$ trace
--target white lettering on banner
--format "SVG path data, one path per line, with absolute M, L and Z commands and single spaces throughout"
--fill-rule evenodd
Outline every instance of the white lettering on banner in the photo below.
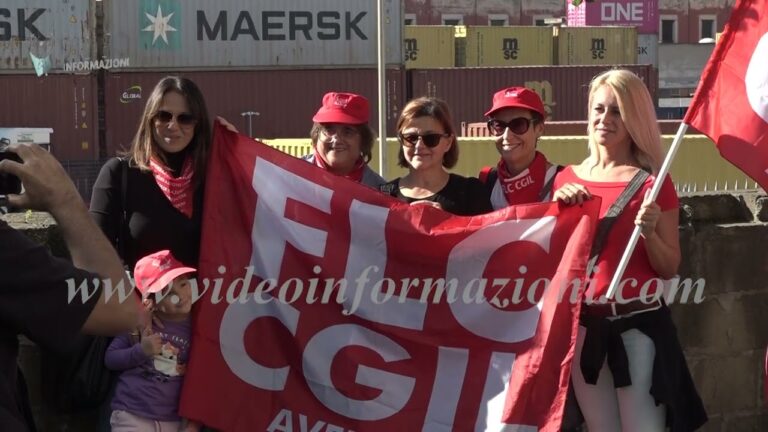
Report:
M 262 305 L 252 296 L 253 303 L 233 303 L 228 306 L 222 318 L 219 334 L 221 352 L 226 363 L 232 372 L 241 379 L 252 386 L 266 390 L 279 391 L 284 389 L 290 367 L 270 368 L 262 365 L 253 360 L 247 352 L 244 337 L 247 328 L 254 320 L 265 317 L 277 318 L 291 333 L 295 335 L 300 315 L 299 311 L 289 305 L 279 302 L 273 302 Z
M 393 339 L 357 324 L 336 324 L 320 330 L 307 341 L 302 354 L 302 370 L 307 386 L 323 406 L 347 418 L 365 421 L 382 420 L 398 413 L 409 403 L 418 378 L 361 365 L 357 366 L 354 383 L 381 390 L 375 399 L 358 400 L 348 397 L 337 389 L 331 377 L 332 364 L 338 353 L 347 347 L 356 346 L 372 350 L 386 363 L 410 360 L 412 355 Z M 293 199 L 329 213 L 333 191 L 296 175 L 262 159 L 257 159 L 252 184 L 258 194 L 252 238 L 253 251 L 251 261 L 256 276 L 278 280 L 287 242 L 306 254 L 321 257 L 325 254 L 328 232 L 301 224 L 285 217 L 287 199 Z M 414 299 L 404 299 L 405 303 L 376 304 L 372 296 L 357 295 L 373 280 L 372 289 L 382 290 L 382 278 L 368 277 L 386 269 L 386 245 L 384 231 L 389 209 L 353 201 L 349 214 L 351 230 L 350 248 L 345 275 L 348 280 L 358 274 L 356 297 L 361 297 L 357 314 L 367 320 L 413 330 L 423 330 L 427 304 Z M 237 302 L 227 305 L 219 330 L 220 348 L 226 364 L 235 375 L 252 386 L 269 391 L 284 391 L 291 366 L 266 367 L 249 356 L 245 345 L 245 332 L 254 321 L 267 317 L 276 318 L 294 336 L 299 324 L 301 311 L 281 301 L 264 302 L 259 295 L 252 295 L 246 303 Z M 501 222 L 481 228 L 455 246 L 449 253 L 446 278 L 465 288 L 482 279 L 484 269 L 493 252 L 504 245 L 519 241 L 533 242 L 548 253 L 556 217 Z M 509 343 L 523 341 L 533 336 L 539 321 L 541 302 L 524 311 L 504 311 L 491 307 L 480 291 L 474 304 L 450 302 L 450 309 L 458 323 L 474 334 L 496 341 Z M 438 347 L 437 367 L 423 428 L 434 432 L 451 430 L 462 390 L 470 351 L 458 348 Z M 477 431 L 500 425 L 514 357 L 512 353 L 493 353 L 487 374 L 483 400 L 478 419 Z M 268 431 L 293 431 L 294 415 L 290 410 L 282 410 L 271 422 Z M 325 427 L 325 431 L 343 432 L 344 428 L 316 421 L 309 430 Z M 536 431 L 530 427 L 504 424 L 501 430 Z M 302 432 L 311 426 L 306 418 L 298 417 Z M 385 313 L 375 311 L 391 305 L 398 307 Z M 383 245 L 380 249 L 366 248 L 370 244 Z
M 385 236 L 386 221 L 389 213 L 389 209 L 360 202 L 355 200 L 350 207 L 349 218 L 351 231 L 350 244 L 345 273 L 345 280 L 356 280 L 356 288 L 354 299 L 345 298 L 344 305 L 347 310 L 362 318 L 378 323 L 391 325 L 414 330 L 422 330 L 427 309 L 427 304 L 416 299 L 401 297 L 400 301 L 377 304 L 373 299 L 374 295 L 362 295 L 372 289 L 368 286 L 368 269 L 371 265 L 375 266 L 383 272 L 385 268 L 387 250 Z M 380 291 L 381 284 L 374 284 L 373 290 Z M 362 275 L 366 275 L 366 279 L 362 280 Z M 376 248 L 371 245 L 381 245 Z
M 467 286 L 470 281 L 483 278 L 483 273 L 491 254 L 500 247 L 518 241 L 529 241 L 538 245 L 548 253 L 550 243 L 556 220 L 552 215 L 538 219 L 526 219 L 500 222 L 482 228 L 466 238 L 452 249 L 449 256 L 446 272 L 446 278 L 456 278 L 459 282 L 459 286 Z M 449 304 L 454 316 L 464 328 L 479 336 L 504 343 L 514 343 L 526 340 L 533 336 L 537 328 L 542 305 L 541 301 L 527 310 L 515 311 L 508 311 L 497 309 L 487 302 L 474 305 L 457 302 Z M 483 250 L 485 255 L 477 256 L 477 250 Z M 466 259 L 471 255 L 473 259 Z
M 500 353 L 496 352 L 492 355 L 486 378 L 482 400 L 488 402 L 481 404 L 477 419 L 475 429 L 477 431 L 501 431 L 505 425 L 499 422 L 503 412 L 512 371 L 516 355 L 513 353 Z
M 601 5 L 601 20 L 603 23 L 619 21 L 622 22 L 630 21 L 635 22 L 643 22 L 643 3 L 641 2 L 628 3 L 626 4 L 606 2 L 604 1 Z
M 440 396 L 430 400 L 423 427 L 421 432 L 449 432 L 453 430 L 454 419 L 461 393 L 468 363 L 469 350 L 457 348 L 439 347 L 438 360 L 436 375 L 431 394 Z
M 293 412 L 287 409 L 282 409 L 275 417 L 267 428 L 266 432 L 346 432 L 355 432 L 335 425 L 329 424 L 319 420 L 310 427 L 309 420 L 307 416 L 303 414 L 298 414 L 298 426 L 294 428 L 295 421 Z
M 336 389 L 331 378 L 331 368 L 334 357 L 346 346 L 359 346 L 367 348 L 379 354 L 385 362 L 395 362 L 412 358 L 406 350 L 391 339 L 364 327 L 353 324 L 342 324 L 328 327 L 312 337 L 305 347 L 302 365 L 307 384 L 314 395 L 329 409 L 344 416 L 355 419 L 369 421 L 379 420 L 392 416 L 401 410 L 410 398 L 416 383 L 415 378 L 396 374 L 376 369 L 363 365 L 358 366 L 355 378 L 356 383 L 381 390 L 381 395 L 369 400 L 360 400 L 349 398 Z
M 301 224 L 284 217 L 287 200 L 290 198 L 314 207 L 326 213 L 330 213 L 331 190 L 287 171 L 259 157 L 256 161 L 252 185 L 258 196 L 254 219 L 254 226 L 252 236 L 252 250 L 251 265 L 254 266 L 256 275 L 263 278 L 279 278 L 286 243 L 289 243 L 301 251 L 321 258 L 327 242 L 327 232 Z

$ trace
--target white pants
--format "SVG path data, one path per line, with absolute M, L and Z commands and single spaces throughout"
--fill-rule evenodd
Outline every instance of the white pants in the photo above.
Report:
M 112 412 L 110 423 L 112 432 L 177 432 L 181 430 L 182 424 L 178 421 L 157 421 L 144 418 L 122 410 L 116 410 Z
M 656 406 L 650 391 L 655 348 L 652 340 L 637 329 L 631 329 L 621 334 L 627 355 L 629 372 L 632 385 L 627 387 L 614 388 L 613 376 L 604 360 L 596 385 L 586 384 L 580 366 L 580 360 L 586 332 L 586 328 L 580 325 L 572 373 L 573 383 L 576 397 L 587 424 L 589 432 L 665 432 L 666 411 L 664 405 Z

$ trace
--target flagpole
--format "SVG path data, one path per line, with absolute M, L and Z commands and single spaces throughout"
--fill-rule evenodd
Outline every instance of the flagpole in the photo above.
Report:
M 377 43 L 378 59 L 377 63 L 378 79 L 378 107 L 379 151 L 379 174 L 383 177 L 387 178 L 387 173 L 385 173 L 386 161 L 386 140 L 387 136 L 386 121 L 386 76 L 385 19 L 384 0 L 377 0 L 378 19 L 377 26 Z
M 667 154 L 660 170 L 657 175 L 651 190 L 651 200 L 655 201 L 660 191 L 664 178 L 667 174 L 688 127 L 687 123 L 681 123 L 671 146 Z M 627 265 L 639 239 L 642 228 L 636 225 L 633 231 L 617 269 L 610 284 L 607 294 L 607 298 L 611 299 L 614 297 L 624 273 Z

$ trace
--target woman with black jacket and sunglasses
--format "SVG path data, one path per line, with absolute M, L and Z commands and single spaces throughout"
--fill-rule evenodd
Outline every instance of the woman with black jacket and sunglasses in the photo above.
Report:
M 121 254 L 125 266 L 132 269 L 139 258 L 167 248 L 184 264 L 193 267 L 198 265 L 204 173 L 212 140 L 211 128 L 207 110 L 201 91 L 190 79 L 169 76 L 160 80 L 149 96 L 130 148 L 122 158 L 113 158 L 104 165 L 94 185 L 90 206 L 92 216 Z
M 202 93 L 194 82 L 185 78 L 167 75 L 158 82 L 149 96 L 129 150 L 122 157 L 109 159 L 102 168 L 94 185 L 90 205 L 90 214 L 118 251 L 126 267 L 132 270 L 140 257 L 167 249 L 184 265 L 197 269 L 199 256 L 202 221 L 203 194 L 206 165 L 212 142 L 211 123 Z M 108 407 L 102 404 L 98 430 L 109 430 Z
M 492 211 L 488 191 L 478 179 L 465 177 L 446 172 L 457 163 L 459 150 L 450 112 L 446 102 L 436 98 L 422 97 L 410 101 L 404 108 L 397 123 L 398 137 L 401 145 L 398 156 L 398 165 L 409 169 L 409 173 L 380 187 L 381 191 L 410 203 L 431 205 L 457 215 L 477 215 Z
M 498 91 L 494 94 L 491 108 L 485 114 L 488 118 L 488 129 L 491 136 L 495 138 L 497 150 L 501 157 L 496 167 L 484 167 L 479 176 L 490 192 L 493 209 L 499 209 L 512 205 L 550 201 L 552 184 L 559 167 L 548 162 L 545 156 L 536 150 L 538 139 L 543 135 L 546 113 L 540 97 L 532 90 L 522 87 L 509 87 Z

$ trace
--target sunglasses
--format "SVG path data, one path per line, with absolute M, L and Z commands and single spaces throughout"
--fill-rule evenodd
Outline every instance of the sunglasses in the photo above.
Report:
M 496 119 L 492 119 L 487 122 L 488 129 L 494 136 L 500 136 L 504 134 L 507 128 L 515 134 L 520 135 L 525 134 L 529 129 L 534 120 L 526 117 L 518 117 L 506 122 Z
M 191 114 L 187 113 L 183 113 L 175 115 L 167 111 L 160 110 L 156 113 L 154 117 L 156 121 L 163 123 L 169 123 L 175 118 L 176 123 L 181 126 L 190 126 L 196 123 L 197 119 Z
M 416 146 L 420 138 L 423 144 L 429 148 L 433 148 L 437 146 L 440 142 L 441 138 L 445 137 L 449 137 L 452 135 L 447 133 L 439 134 L 441 133 L 423 134 L 410 133 L 408 134 L 399 134 L 398 136 L 400 141 L 402 145 L 410 147 Z

